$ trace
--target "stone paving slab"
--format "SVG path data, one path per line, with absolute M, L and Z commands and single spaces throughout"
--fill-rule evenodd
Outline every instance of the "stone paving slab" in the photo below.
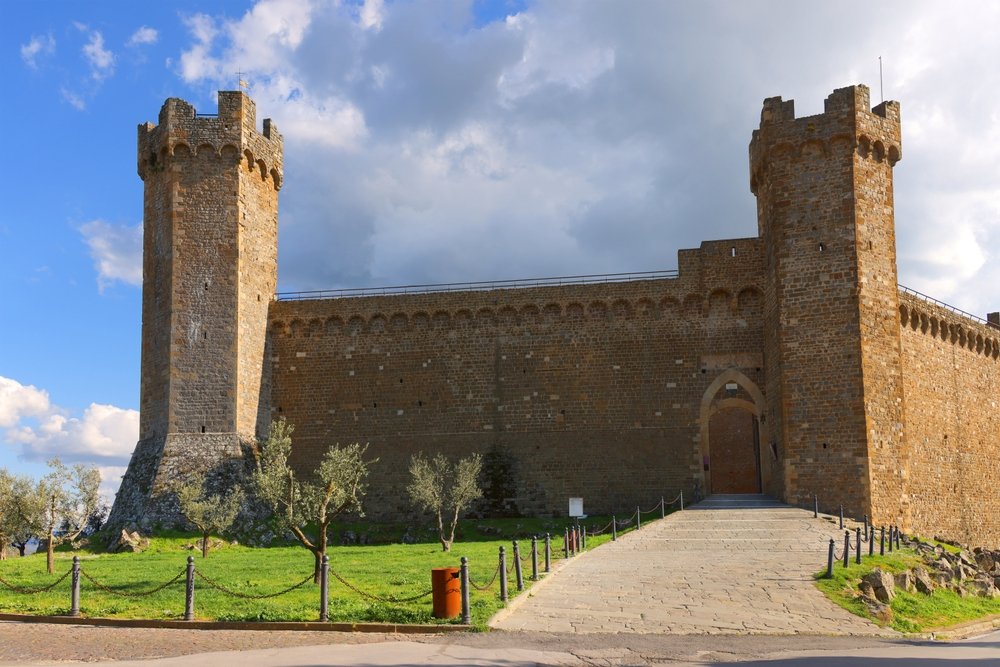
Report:
M 654 522 L 571 560 L 511 609 L 498 614 L 490 625 L 498 629 L 582 633 L 607 632 L 669 634 L 768 634 L 895 635 L 829 602 L 815 587 L 811 576 L 825 565 L 829 538 L 842 539 L 843 534 L 834 524 L 811 513 L 756 496 L 714 496 L 702 503 Z

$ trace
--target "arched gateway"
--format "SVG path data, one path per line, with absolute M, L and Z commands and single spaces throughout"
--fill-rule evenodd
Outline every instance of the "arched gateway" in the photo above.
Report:
M 700 409 L 700 450 L 705 489 L 707 493 L 762 493 L 765 488 L 765 472 L 769 472 L 769 467 L 762 466 L 761 443 L 767 441 L 763 433 L 762 417 L 765 407 L 763 395 L 755 383 L 738 370 L 728 369 L 720 374 L 707 388 L 702 398 Z

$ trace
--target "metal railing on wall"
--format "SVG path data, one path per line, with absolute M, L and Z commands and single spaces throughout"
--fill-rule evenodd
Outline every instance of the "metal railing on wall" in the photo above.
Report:
M 672 279 L 677 278 L 679 274 L 677 270 L 654 271 L 566 276 L 542 278 L 446 283 L 422 284 L 379 287 L 302 291 L 280 292 L 274 296 L 279 301 L 377 296 L 467 291 L 480 291 L 550 286 L 615 283 L 645 280 Z
M 935 298 L 900 284 L 898 286 L 899 290 L 906 294 L 917 297 L 919 299 L 930 303 L 956 314 L 973 320 L 981 324 L 990 325 L 987 320 L 939 300 Z

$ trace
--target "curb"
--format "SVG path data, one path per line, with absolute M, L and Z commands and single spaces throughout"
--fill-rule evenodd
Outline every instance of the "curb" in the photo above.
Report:
M 1000 628 L 1000 614 L 996 614 L 978 620 L 961 623 L 955 625 L 938 628 L 916 635 L 923 638 L 941 641 L 957 641 L 987 634 Z
M 162 629 L 208 630 L 273 631 L 364 632 L 369 633 L 404 634 L 431 634 L 472 631 L 474 626 L 461 624 L 435 625 L 373 623 L 276 622 L 251 622 L 193 621 L 137 619 L 94 618 L 77 618 L 65 616 L 42 616 L 6 613 L 0 613 L 0 621 L 107 627 Z

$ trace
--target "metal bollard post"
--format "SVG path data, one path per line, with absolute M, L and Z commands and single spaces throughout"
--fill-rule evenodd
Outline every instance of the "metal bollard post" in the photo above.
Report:
M 665 518 L 665 500 L 663 496 L 661 496 L 661 501 L 660 505 L 661 513 L 661 519 Z
M 680 511 L 684 511 L 684 501 L 683 490 L 681 490 L 679 495 L 680 501 Z
M 513 553 L 516 585 L 518 591 L 524 591 L 524 586 L 522 568 L 518 543 L 515 539 L 513 542 Z
M 880 531 L 880 556 L 885 556 L 885 526 L 883 525 Z
M 818 497 L 815 493 L 814 496 L 814 518 L 818 518 Z
M 545 572 L 548 573 L 551 571 L 551 537 L 549 533 L 546 533 L 545 538 L 544 568 Z
M 508 601 L 508 586 L 506 566 L 506 556 L 504 546 L 499 546 L 499 566 L 500 588 L 500 600 L 505 603 Z
M 874 525 L 870 525 L 868 539 L 869 551 L 868 555 L 871 557 L 874 553 L 874 538 L 875 530 Z
M 900 541 L 901 539 L 901 531 L 899 527 L 897 526 L 895 531 L 896 537 L 896 548 L 898 551 L 901 547 Z
M 889 539 L 888 541 L 889 547 L 888 549 L 889 553 L 892 553 L 894 549 L 894 541 L 893 536 L 894 526 L 889 526 Z
M 461 619 L 462 623 L 467 625 L 471 623 L 470 596 L 469 574 L 468 567 L 468 560 L 466 556 L 461 557 L 460 574 L 461 600 Z
M 538 569 L 537 538 L 533 535 L 531 546 L 532 580 L 535 581 L 539 580 Z
M 325 553 L 322 557 L 320 577 L 320 622 L 327 622 L 329 619 L 328 609 L 329 577 L 329 557 Z
M 194 600 L 195 588 L 194 584 L 195 572 L 195 564 L 193 556 L 188 556 L 187 563 L 186 592 L 185 590 L 185 606 L 184 621 L 194 621 Z
M 830 538 L 828 550 L 827 578 L 833 578 L 833 568 L 835 549 L 835 540 L 832 538 Z
M 568 559 L 570 555 L 570 547 L 569 532 L 569 528 L 567 527 L 564 532 L 564 558 Z
M 844 516 L 843 507 L 842 504 L 839 508 L 839 527 L 840 529 L 844 529 Z
M 861 564 L 861 543 L 862 545 L 860 534 L 861 536 L 861 531 L 860 527 L 856 527 L 855 532 L 856 530 L 856 555 L 855 560 L 856 564 Z
M 639 506 L 637 506 L 636 513 L 636 528 L 637 530 L 641 528 L 641 512 Z
M 580 549 L 586 551 L 587 545 L 587 529 L 586 525 L 582 525 L 580 531 L 581 529 L 581 542 L 582 548 Z
M 868 527 L 869 523 L 867 514 L 863 514 L 863 524 L 865 532 L 866 536 L 868 532 Z
M 78 556 L 73 557 L 71 580 L 71 609 L 69 615 L 72 617 L 78 617 L 80 614 L 79 606 L 80 596 L 80 561 Z
M 612 520 L 611 524 L 612 532 L 612 541 L 616 541 L 617 537 L 617 524 L 615 515 L 612 515 Z
M 845 531 L 844 542 L 843 565 L 846 569 L 849 565 L 850 547 L 850 535 L 849 531 Z

